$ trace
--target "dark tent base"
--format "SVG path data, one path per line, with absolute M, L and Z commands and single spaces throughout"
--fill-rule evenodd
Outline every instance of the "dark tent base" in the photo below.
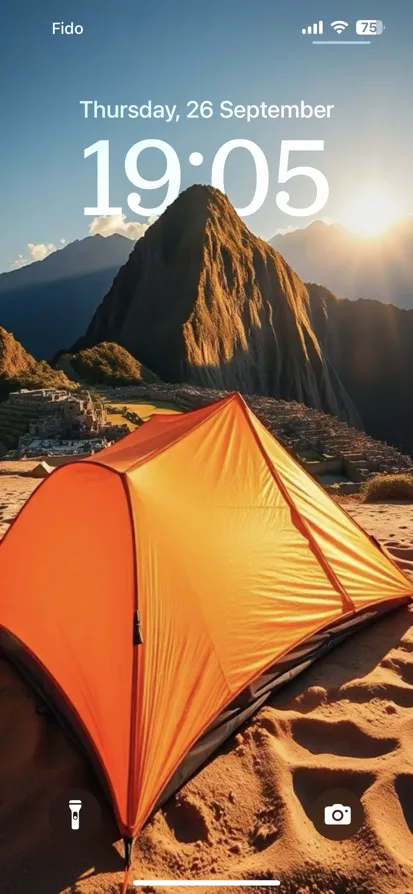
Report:
M 243 691 L 216 719 L 188 753 L 164 790 L 156 805 L 155 810 L 167 801 L 211 756 L 217 749 L 273 695 L 316 661 L 355 632 L 371 625 L 382 615 L 411 602 L 410 597 L 383 603 L 343 619 L 317 633 L 295 648 L 273 665 L 250 686 Z

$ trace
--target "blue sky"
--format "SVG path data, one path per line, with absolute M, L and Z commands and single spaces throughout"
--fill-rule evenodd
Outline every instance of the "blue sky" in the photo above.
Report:
M 385 189 L 395 200 L 399 214 L 413 213 L 411 162 L 413 151 L 412 87 L 413 5 L 410 0 L 320 0 L 210 0 L 206 3 L 186 0 L 87 0 L 67 2 L 18 0 L 9 4 L 0 35 L 0 58 L 2 139 L 0 181 L 3 209 L 0 245 L 0 270 L 7 270 L 20 254 L 28 258 L 28 245 L 56 245 L 86 236 L 92 219 L 83 215 L 83 206 L 96 204 L 96 156 L 84 160 L 84 149 L 98 140 L 109 140 L 111 160 L 110 205 L 122 207 L 129 220 L 145 222 L 128 209 L 127 196 L 130 191 L 124 170 L 124 157 L 130 146 L 142 139 L 155 138 L 167 141 L 179 155 L 183 189 L 194 182 L 209 182 L 214 154 L 226 141 L 239 138 L 255 141 L 266 155 L 270 174 L 269 194 L 260 211 L 245 220 L 252 230 L 267 239 L 279 228 L 307 225 L 313 218 L 290 218 L 276 207 L 278 165 L 281 139 L 324 139 L 325 153 L 297 153 L 291 163 L 318 166 L 328 178 L 331 194 L 321 216 L 342 222 L 349 204 L 365 187 Z M 335 106 L 330 120 L 224 120 L 218 116 L 219 105 L 223 99 L 242 104 L 266 102 L 277 105 L 300 102 Z M 334 38 L 329 22 L 342 18 L 350 24 L 343 36 L 355 36 L 355 20 L 363 17 L 383 19 L 387 29 L 368 46 L 313 46 L 309 37 L 301 35 L 301 28 L 321 18 Z M 132 120 L 85 120 L 79 101 L 91 99 L 106 104 L 177 104 L 181 113 L 179 122 Z M 248 204 L 255 190 L 255 166 L 246 151 L 236 150 L 227 161 L 225 187 L 230 198 L 237 207 Z M 147 149 L 138 162 L 143 177 L 160 178 L 166 164 L 160 152 Z M 216 110 L 212 120 L 185 119 L 188 100 L 211 100 Z M 304 177 L 290 187 L 292 205 L 311 204 L 315 189 Z M 83 24 L 84 32 L 80 37 L 52 35 L 53 20 Z M 140 190 L 145 205 L 157 205 L 166 193 L 164 187 L 152 192 Z M 189 154 L 200 150 L 205 162 L 198 169 L 189 165 Z

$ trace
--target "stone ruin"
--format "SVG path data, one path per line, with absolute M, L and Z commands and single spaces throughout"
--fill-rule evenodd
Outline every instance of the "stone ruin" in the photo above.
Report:
M 99 450 L 128 433 L 127 424 L 113 425 L 108 421 L 107 412 L 103 403 L 94 402 L 89 391 L 85 390 L 70 391 L 63 389 L 39 389 L 33 390 L 23 389 L 10 394 L 7 403 L 12 410 L 19 410 L 29 417 L 28 428 L 18 439 L 18 452 L 20 456 L 49 455 L 66 453 L 76 455 L 80 453 L 88 455 Z
M 59 435 L 69 438 L 74 437 L 88 437 L 95 433 L 99 433 L 107 421 L 107 415 L 103 405 L 95 404 L 92 400 L 89 391 L 79 391 L 75 393 L 62 389 L 51 390 L 43 389 L 31 390 L 23 389 L 9 394 L 9 404 L 34 413 L 29 425 L 29 434 L 34 436 L 51 437 Z

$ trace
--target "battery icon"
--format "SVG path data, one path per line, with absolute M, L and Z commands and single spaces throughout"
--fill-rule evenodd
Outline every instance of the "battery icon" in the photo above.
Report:
M 379 35 L 383 33 L 385 26 L 381 20 L 368 20 L 358 20 L 356 23 L 356 33 L 359 35 Z

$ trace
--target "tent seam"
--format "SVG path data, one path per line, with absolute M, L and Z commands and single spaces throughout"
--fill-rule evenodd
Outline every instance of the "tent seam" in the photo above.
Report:
M 137 740 L 137 719 L 138 713 L 137 709 L 138 691 L 138 646 L 133 646 L 132 684 L 131 689 L 131 719 L 128 770 L 127 817 L 128 827 L 133 828 L 136 816 L 132 821 L 130 812 L 136 780 L 136 773 L 135 756 Z M 129 486 L 128 471 L 120 473 L 126 496 L 133 537 L 134 550 L 133 554 L 134 568 L 134 595 L 135 611 L 138 607 L 138 568 L 136 542 L 136 529 L 131 500 Z M 204 623 L 211 649 L 221 673 L 222 679 L 230 699 L 234 696 L 220 659 L 215 647 L 213 638 L 205 614 L 197 601 L 198 608 Z
M 66 694 L 57 680 L 49 670 L 24 641 L 20 640 L 24 648 L 40 666 L 47 679 L 51 681 L 56 692 L 62 699 L 76 719 L 94 758 L 105 780 L 111 795 L 114 811 L 120 832 L 129 824 L 122 821 L 117 799 L 106 765 L 89 733 L 88 729 L 70 698 Z M 79 461 L 81 462 L 70 462 L 54 468 L 53 473 L 42 480 L 19 510 L 0 542 L 0 549 L 17 524 L 19 519 L 25 512 L 27 507 L 36 496 L 42 487 L 46 486 L 50 483 L 52 475 L 63 474 L 69 467 L 89 465 L 113 474 L 120 479 L 123 486 L 123 474 L 113 467 L 89 458 Z M 137 577 L 135 568 L 135 575 L 134 600 L 137 605 Z M 0 628 L 11 634 L 11 632 L 0 623 Z M 131 512 L 128 495 L 127 496 L 128 513 Z M 135 551 L 133 551 L 135 567 L 136 565 L 136 558 Z M 133 517 L 131 517 L 132 530 L 134 531 Z M 68 720 L 76 736 L 76 730 Z
M 138 676 L 138 645 L 132 642 L 132 671 L 131 690 L 130 723 L 129 742 L 127 799 L 126 810 L 127 824 L 132 826 L 132 822 L 129 822 L 130 808 L 134 788 L 135 776 L 135 762 L 134 758 L 136 749 L 137 732 L 136 728 L 137 724 L 137 698 Z M 138 567 L 136 551 L 136 531 L 128 480 L 125 472 L 118 473 L 122 483 L 127 505 L 132 537 L 133 586 L 133 612 L 138 611 Z M 132 624 L 131 626 L 131 639 L 132 637 Z
M 371 537 L 358 521 L 341 505 L 336 504 L 341 513 L 355 525 L 366 540 L 371 545 L 372 541 Z M 304 467 L 300 465 L 302 473 L 311 481 L 313 485 L 325 495 L 326 493 L 323 487 Z M 386 553 L 386 557 L 393 566 L 403 577 L 410 585 L 411 581 L 399 566 L 394 558 L 390 555 Z M 297 464 L 295 457 L 291 457 L 284 445 L 281 442 L 273 433 L 266 429 L 276 442 L 278 446 L 288 458 L 293 458 L 295 463 Z M 243 398 L 239 395 L 243 404 L 245 409 L 255 415 Z M 380 544 L 375 546 L 383 553 Z M 263 424 L 260 418 L 256 416 L 260 424 Z
M 241 396 L 241 403 L 244 415 L 247 420 L 250 429 L 269 470 L 275 482 L 279 488 L 287 504 L 290 508 L 292 515 L 292 521 L 295 527 L 300 531 L 300 527 L 295 520 L 293 516 L 297 516 L 302 527 L 306 538 L 318 563 L 322 569 L 326 577 L 343 600 L 343 608 L 348 607 L 354 612 L 356 609 L 344 586 L 339 580 L 312 534 L 308 524 L 302 516 L 283 481 L 278 474 L 265 449 L 251 421 L 249 414 L 249 410 Z M 278 440 L 274 438 L 278 445 Z
M 135 464 L 132 464 L 120 474 L 126 474 L 135 471 L 139 466 L 147 463 L 153 459 L 159 456 L 167 450 L 174 446 L 190 434 L 195 431 L 204 424 L 209 421 L 217 414 L 226 401 L 228 403 L 236 398 L 236 392 L 226 398 L 216 401 L 215 410 L 205 418 L 201 418 L 189 431 L 186 430 L 165 445 L 159 450 L 148 456 L 141 457 Z M 211 406 L 210 403 L 207 407 L 203 407 L 192 412 L 198 412 L 201 410 Z M 190 416 L 191 412 L 188 413 L 184 413 L 181 415 Z

